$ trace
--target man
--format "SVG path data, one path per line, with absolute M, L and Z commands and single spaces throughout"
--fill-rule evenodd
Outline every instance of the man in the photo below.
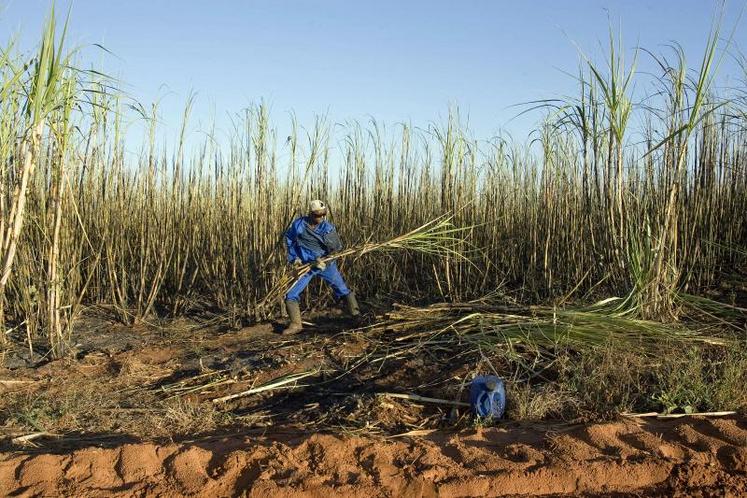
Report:
M 291 323 L 281 334 L 286 335 L 296 334 L 303 329 L 299 302 L 301 294 L 315 276 L 319 276 L 332 287 L 336 299 L 344 298 L 348 313 L 354 318 L 360 314 L 355 295 L 346 285 L 338 269 L 335 261 L 323 262 L 323 258 L 342 249 L 342 244 L 333 224 L 325 220 L 327 213 L 327 206 L 320 200 L 312 200 L 308 215 L 295 220 L 284 234 L 287 250 L 288 261 L 297 269 L 306 264 L 311 263 L 312 268 L 302 276 L 291 288 L 285 296 L 285 302 Z

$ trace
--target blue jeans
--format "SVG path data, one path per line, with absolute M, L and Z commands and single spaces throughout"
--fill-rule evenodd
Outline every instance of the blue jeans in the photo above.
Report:
M 336 262 L 332 261 L 327 263 L 325 270 L 321 270 L 313 268 L 303 275 L 291 289 L 286 293 L 285 300 L 300 301 L 301 294 L 315 276 L 319 276 L 328 284 L 332 287 L 336 300 L 346 296 L 351 292 L 344 282 L 344 280 L 337 267 Z

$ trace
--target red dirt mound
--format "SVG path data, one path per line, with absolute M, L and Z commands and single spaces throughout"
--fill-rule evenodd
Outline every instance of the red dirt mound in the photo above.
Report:
M 227 496 L 348 497 L 407 496 L 417 497 L 577 495 L 690 496 L 744 496 L 747 492 L 747 425 L 743 418 L 639 422 L 628 421 L 582 426 L 514 425 L 453 433 L 433 432 L 414 437 L 384 439 L 299 433 L 215 438 L 178 444 L 137 443 L 111 448 L 86 447 L 66 454 L 9 453 L 0 455 L 0 493 L 9 496 Z

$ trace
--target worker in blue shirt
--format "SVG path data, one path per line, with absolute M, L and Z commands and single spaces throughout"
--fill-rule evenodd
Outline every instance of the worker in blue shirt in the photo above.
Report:
M 288 260 L 296 269 L 305 264 L 312 264 L 311 269 L 300 277 L 287 293 L 285 297 L 285 302 L 290 321 L 289 326 L 282 331 L 283 335 L 291 335 L 299 332 L 303 329 L 299 303 L 301 294 L 315 276 L 319 276 L 332 287 L 336 299 L 345 299 L 347 310 L 350 315 L 355 317 L 360 314 L 358 305 L 355 295 L 346 285 L 338 269 L 335 261 L 325 262 L 321 259 L 342 249 L 342 243 L 333 224 L 326 220 L 327 206 L 320 200 L 312 200 L 308 215 L 295 220 L 286 231 L 284 235 L 287 251 Z

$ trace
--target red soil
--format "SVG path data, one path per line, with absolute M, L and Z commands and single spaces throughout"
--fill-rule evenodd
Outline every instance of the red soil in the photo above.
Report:
M 349 497 L 408 496 L 417 497 L 577 495 L 594 496 L 747 496 L 747 421 L 740 417 L 728 419 L 687 419 L 643 422 L 627 421 L 583 426 L 513 425 L 453 433 L 433 432 L 416 437 L 380 438 L 298 433 L 214 438 L 176 444 L 136 443 L 110 448 L 87 447 L 63 454 L 13 453 L 0 454 L 0 496 L 207 496 Z

